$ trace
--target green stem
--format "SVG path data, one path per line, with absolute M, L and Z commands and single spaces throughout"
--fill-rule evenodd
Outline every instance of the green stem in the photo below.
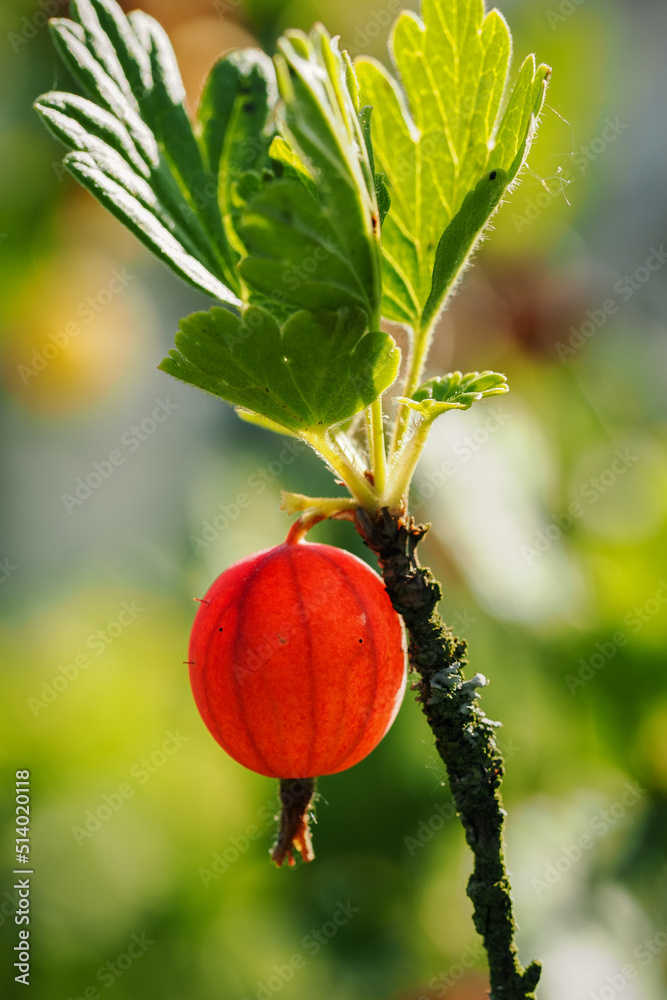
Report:
M 384 436 L 382 400 L 381 396 L 367 409 L 367 427 L 370 450 L 371 470 L 373 474 L 375 489 L 381 498 L 384 494 L 386 483 L 386 457 Z
M 340 497 L 313 497 L 302 494 L 293 493 L 288 491 L 281 491 L 281 508 L 289 515 L 302 512 L 314 513 L 320 514 L 323 519 L 331 518 L 343 513 L 356 510 L 358 503 L 355 499 Z
M 303 435 L 304 439 L 323 457 L 360 505 L 371 511 L 378 510 L 378 495 L 364 475 L 348 458 L 336 443 L 331 441 L 326 433 L 321 435 L 310 434 Z
M 428 438 L 431 427 L 432 421 L 422 418 L 411 438 L 405 441 L 405 434 L 402 435 L 403 443 L 402 449 L 395 455 L 394 462 L 390 467 L 389 486 L 386 492 L 386 505 L 392 513 L 407 509 L 407 503 L 409 487 L 417 464 Z M 403 406 L 409 417 L 412 412 L 409 407 Z
M 408 370 L 402 392 L 403 396 L 410 397 L 421 383 L 425 364 L 432 338 L 435 322 L 433 321 L 424 328 L 416 328 L 413 333 Z M 411 409 L 404 404 L 399 404 L 396 420 L 393 431 L 390 451 L 390 455 L 394 455 L 399 451 L 409 424 Z

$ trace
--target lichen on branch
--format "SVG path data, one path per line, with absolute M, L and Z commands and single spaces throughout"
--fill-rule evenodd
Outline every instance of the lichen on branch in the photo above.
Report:
M 499 790 L 504 771 L 502 757 L 495 740 L 495 731 L 499 724 L 488 719 L 477 705 L 477 689 L 488 683 L 480 673 L 466 681 L 462 672 L 467 663 L 467 646 L 443 622 L 437 610 L 442 590 L 427 568 L 419 565 L 416 547 L 429 528 L 383 510 L 373 517 L 361 508 L 357 511 L 355 525 L 364 542 L 377 555 L 385 586 L 395 609 L 403 618 L 408 636 L 408 653 L 411 666 L 418 673 L 417 696 L 435 738 L 435 746 L 445 765 L 454 801 L 474 857 L 474 866 L 466 891 L 473 904 L 475 926 L 483 941 L 489 964 L 492 1000 L 532 1000 L 542 969 L 536 961 L 523 970 L 514 941 L 516 927 L 503 844 L 504 811 Z

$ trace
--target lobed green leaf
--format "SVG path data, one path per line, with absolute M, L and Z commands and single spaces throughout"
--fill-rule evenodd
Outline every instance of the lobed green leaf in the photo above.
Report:
M 279 54 L 276 58 L 278 85 L 282 102 L 279 120 L 280 142 L 273 147 L 281 180 L 268 182 L 255 199 L 249 199 L 238 229 L 251 255 L 241 263 L 240 272 L 247 284 L 267 298 L 287 303 L 291 308 L 336 309 L 345 306 L 360 306 L 377 325 L 380 303 L 379 215 L 374 178 L 351 87 L 356 86 L 351 67 L 321 25 L 309 35 L 290 31 L 279 42 Z M 306 269 L 313 268 L 311 280 Z
M 203 90 L 197 113 L 205 162 L 210 174 L 218 178 L 217 197 L 226 237 L 240 256 L 245 256 L 246 250 L 239 238 L 238 227 L 244 201 L 238 194 L 239 185 L 247 172 L 259 173 L 269 165 L 269 151 L 275 131 L 272 119 L 277 97 L 275 77 L 271 61 L 262 51 L 249 49 L 231 53 L 214 66 Z
M 511 42 L 508 26 L 496 9 L 485 15 L 483 0 L 422 0 L 421 18 L 412 12 L 402 12 L 394 24 L 390 39 L 390 51 L 400 82 L 375 60 L 363 58 L 355 62 L 363 102 L 373 106 L 372 136 L 376 163 L 384 174 L 392 205 L 382 229 L 383 271 L 383 316 L 420 330 L 432 321 L 482 234 L 483 229 L 524 162 L 542 104 L 549 70 L 545 65 L 536 69 L 532 55 L 524 62 L 511 95 L 506 95 Z M 484 177 L 497 179 L 491 198 Z
M 337 311 L 295 312 L 282 327 L 266 310 L 251 305 L 241 318 L 227 310 L 215 307 L 208 312 L 194 314 L 181 321 L 175 348 L 159 367 L 176 378 L 198 387 L 256 415 L 250 419 L 298 434 L 320 436 L 330 427 L 348 419 L 372 403 L 396 378 L 399 362 L 399 351 L 390 335 L 379 331 L 366 334 L 367 316 L 363 310 L 345 308 Z
M 380 225 L 383 224 L 390 207 L 391 202 L 384 175 L 376 172 L 374 158 L 371 134 L 372 107 L 366 106 L 359 111 L 358 116 L 367 151 L 368 159 L 372 173 L 379 215 Z
M 344 306 L 355 306 L 368 310 L 368 290 L 340 243 L 339 232 L 317 198 L 296 179 L 285 178 L 271 182 L 257 197 L 250 201 L 242 217 L 240 232 L 250 255 L 240 265 L 241 274 L 248 284 L 278 305 L 285 303 L 294 308 L 314 310 L 323 309 L 335 310 Z
M 434 258 L 430 292 L 422 311 L 421 322 L 422 327 L 428 327 L 437 314 L 447 293 L 455 284 L 466 264 L 471 251 L 504 193 L 508 183 L 508 174 L 500 169 L 494 169 L 483 177 L 465 197 L 460 208 L 445 230 L 439 241 Z
M 317 199 L 317 187 L 311 175 L 303 162 L 286 140 L 282 136 L 276 135 L 272 141 L 269 153 L 272 168 L 276 176 L 296 180 L 302 183 L 313 196 Z
M 88 98 L 55 92 L 42 96 L 35 105 L 50 130 L 74 152 L 64 159 L 67 169 L 177 274 L 207 294 L 238 307 L 246 296 L 236 265 L 243 250 L 235 228 L 244 202 L 234 203 L 236 189 L 248 171 L 268 165 L 268 150 L 275 130 L 272 121 L 277 94 L 272 63 L 261 53 L 230 53 L 214 67 L 199 108 L 199 119 L 194 129 L 187 115 L 182 81 L 168 37 L 155 20 L 139 11 L 126 16 L 114 0 L 72 0 L 71 19 L 53 19 L 49 25 L 57 50 Z

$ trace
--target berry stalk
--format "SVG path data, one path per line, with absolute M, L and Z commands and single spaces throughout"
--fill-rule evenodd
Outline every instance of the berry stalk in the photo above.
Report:
M 309 823 L 315 789 L 315 779 L 307 778 L 305 779 L 281 779 L 279 793 L 281 810 L 277 840 L 271 852 L 271 858 L 280 868 L 286 859 L 290 866 L 295 865 L 292 849 L 297 849 L 306 863 L 314 859 Z
M 499 790 L 504 770 L 502 757 L 495 741 L 495 730 L 499 724 L 488 719 L 476 704 L 478 688 L 488 683 L 481 674 L 464 681 L 462 670 L 466 663 L 466 645 L 443 622 L 436 609 L 442 590 L 427 568 L 420 566 L 415 549 L 429 528 L 391 514 L 386 507 L 375 516 L 359 508 L 354 525 L 365 543 L 378 557 L 382 577 L 395 610 L 403 617 L 409 640 L 408 653 L 411 666 L 420 676 L 417 696 L 435 737 L 437 751 L 445 764 L 454 801 L 474 857 L 474 868 L 466 890 L 473 904 L 475 926 L 487 950 L 492 1000 L 533 1000 L 542 968 L 536 961 L 523 970 L 514 941 L 516 927 L 503 844 L 504 811 Z

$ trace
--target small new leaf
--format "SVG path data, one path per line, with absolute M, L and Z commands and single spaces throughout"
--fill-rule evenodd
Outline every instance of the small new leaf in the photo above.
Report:
M 404 404 L 427 420 L 431 421 L 441 414 L 452 409 L 469 409 L 473 403 L 482 399 L 506 393 L 509 389 L 505 375 L 489 371 L 468 373 L 464 375 L 457 371 L 443 376 L 431 378 L 425 382 L 413 393 L 412 397 L 397 397 L 397 401 Z
M 269 313 L 258 307 L 250 306 L 241 317 L 221 307 L 194 314 L 181 321 L 175 349 L 159 366 L 163 371 L 259 416 L 257 422 L 304 436 L 319 437 L 330 427 L 348 419 L 372 403 L 396 378 L 400 358 L 399 351 L 390 335 L 380 331 L 366 333 L 367 317 L 362 309 L 294 313 L 282 327 Z

